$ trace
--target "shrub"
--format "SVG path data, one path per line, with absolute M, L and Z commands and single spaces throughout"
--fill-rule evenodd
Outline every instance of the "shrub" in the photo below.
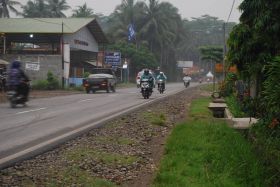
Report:
M 49 71 L 47 74 L 47 79 L 48 85 L 47 89 L 50 90 L 54 90 L 59 88 L 59 83 L 56 77 L 54 77 L 53 73 Z
M 40 80 L 36 81 L 33 85 L 32 83 L 32 88 L 38 90 L 47 90 L 48 86 L 48 81 L 46 80 Z

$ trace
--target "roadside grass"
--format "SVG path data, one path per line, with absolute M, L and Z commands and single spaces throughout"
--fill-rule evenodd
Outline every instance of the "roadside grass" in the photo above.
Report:
M 206 84 L 202 85 L 200 89 L 203 91 L 209 92 L 213 92 L 213 83 L 208 83 L 210 84 Z
M 246 117 L 246 114 L 243 112 L 240 104 L 233 95 L 231 95 L 227 97 L 226 96 L 225 100 L 228 107 L 234 117 L 239 118 Z
M 203 98 L 197 99 L 193 101 L 190 107 L 190 117 L 195 120 L 196 119 L 200 119 L 205 118 L 203 119 L 210 118 L 211 118 L 211 112 L 207 107 L 208 103 L 212 100 L 211 99 L 210 97 L 205 97 Z
M 207 108 L 210 98 L 202 98 L 194 101 L 191 106 L 191 119 L 183 123 L 177 125 L 168 139 L 165 149 L 165 154 L 161 162 L 160 168 L 153 183 L 153 187 L 166 186 L 211 186 L 263 186 L 264 176 L 263 178 L 262 167 L 259 161 L 254 154 L 251 146 L 244 138 L 241 134 L 227 126 L 226 122 L 213 118 Z
M 139 160 L 139 158 L 134 156 L 123 155 L 116 153 L 110 153 L 99 151 L 89 149 L 85 148 L 80 148 L 72 151 L 70 151 L 65 154 L 65 158 L 70 161 L 74 161 L 78 162 L 85 159 L 90 160 L 97 160 L 109 165 L 129 165 Z
M 131 145 L 137 143 L 133 140 L 128 138 L 120 137 L 105 137 L 99 136 L 101 137 L 96 137 L 95 141 L 96 140 L 100 142 L 114 144 L 127 145 Z
M 61 175 L 57 175 L 58 179 L 56 180 L 51 181 L 46 184 L 47 187 L 67 186 L 83 186 L 88 187 L 92 186 L 97 187 L 116 187 L 117 185 L 109 181 L 102 179 L 94 177 L 92 177 L 88 171 L 82 170 L 77 166 L 70 166 L 72 167 L 67 167 L 62 173 L 61 171 Z
M 166 124 L 166 118 L 165 114 L 161 113 L 156 114 L 158 113 L 148 112 L 144 112 L 143 114 L 144 118 L 148 120 L 151 124 L 161 126 L 165 126 Z

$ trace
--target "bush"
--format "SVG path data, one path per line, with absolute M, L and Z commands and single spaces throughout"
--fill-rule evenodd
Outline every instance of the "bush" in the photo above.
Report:
M 46 80 L 38 80 L 38 81 L 33 84 L 32 83 L 32 88 L 36 90 L 47 90 L 48 86 L 48 81 Z
M 53 73 L 49 71 L 47 75 L 47 79 L 45 80 L 39 80 L 32 85 L 33 90 L 34 89 L 41 90 L 54 90 L 59 88 L 59 82 L 56 77 L 54 77 Z
M 49 71 L 47 75 L 47 79 L 48 85 L 47 89 L 50 90 L 54 90 L 59 88 L 59 83 L 56 77 L 54 77 L 53 73 Z

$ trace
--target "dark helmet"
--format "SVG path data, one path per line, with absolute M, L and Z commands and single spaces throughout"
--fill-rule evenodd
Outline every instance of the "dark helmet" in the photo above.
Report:
M 149 70 L 147 69 L 145 69 L 144 72 L 145 75 L 148 75 L 149 74 Z
M 12 62 L 11 67 L 11 68 L 15 69 L 19 69 L 21 65 L 20 61 L 19 61 L 16 60 Z

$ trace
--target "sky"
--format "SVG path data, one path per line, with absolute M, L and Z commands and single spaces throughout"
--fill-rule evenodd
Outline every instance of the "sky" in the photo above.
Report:
M 160 2 L 168 2 L 172 4 L 177 7 L 182 17 L 191 20 L 191 17 L 199 17 L 206 14 L 213 16 L 226 21 L 228 18 L 231 8 L 232 4 L 234 0 L 160 0 Z M 114 11 L 115 7 L 120 4 L 122 0 L 66 0 L 68 4 L 72 9 L 76 9 L 78 5 L 81 6 L 86 2 L 87 6 L 93 9 L 95 13 L 101 13 L 107 16 Z M 235 0 L 235 5 L 232 12 L 231 16 L 229 20 L 231 22 L 239 22 L 240 12 L 237 8 L 243 0 Z M 26 4 L 27 0 L 16 0 L 22 4 Z M 72 14 L 72 10 L 65 12 L 68 17 Z M 145 0 L 147 2 L 149 1 Z

